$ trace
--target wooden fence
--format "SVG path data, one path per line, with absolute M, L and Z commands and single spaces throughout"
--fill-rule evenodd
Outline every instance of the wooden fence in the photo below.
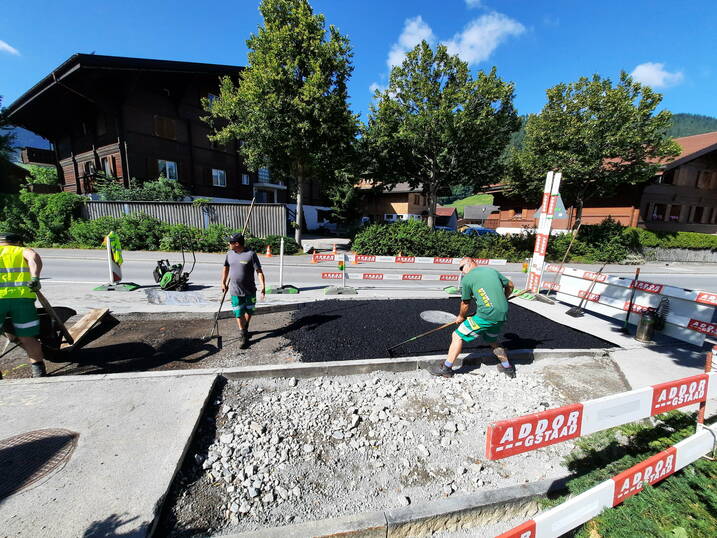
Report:
M 169 224 L 183 224 L 199 228 L 206 228 L 211 224 L 221 224 L 241 231 L 250 208 L 249 204 L 221 203 L 213 203 L 199 206 L 189 202 L 157 202 L 87 201 L 83 210 L 83 217 L 92 220 L 105 216 L 119 217 L 135 213 L 147 214 Z M 271 235 L 287 235 L 287 210 L 285 204 L 255 204 L 247 228 L 251 234 L 260 237 Z

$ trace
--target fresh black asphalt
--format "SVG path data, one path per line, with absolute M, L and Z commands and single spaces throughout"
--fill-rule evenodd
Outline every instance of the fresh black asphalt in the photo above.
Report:
M 431 300 L 331 300 L 307 304 L 295 312 L 292 324 L 281 331 L 306 362 L 384 358 L 388 357 L 388 348 L 438 326 L 422 320 L 419 313 L 428 310 L 440 310 L 454 313 L 458 312 L 460 301 L 457 297 Z M 577 349 L 614 347 L 608 342 L 552 321 L 511 302 L 509 316 L 499 340 L 506 349 Z M 419 339 L 396 349 L 394 356 L 431 355 L 445 353 L 449 345 L 453 326 Z M 485 342 L 476 341 L 464 346 L 464 352 L 488 347 Z

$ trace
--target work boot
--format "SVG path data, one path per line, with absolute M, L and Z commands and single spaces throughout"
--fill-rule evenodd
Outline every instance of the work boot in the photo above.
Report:
M 444 377 L 447 378 L 451 378 L 455 375 L 451 367 L 447 367 L 443 362 L 439 365 L 434 365 L 429 368 L 429 372 L 431 375 Z
M 242 332 L 241 330 L 240 341 L 240 345 L 241 349 L 245 349 L 248 347 L 249 341 L 249 337 L 248 330 L 243 330 Z
M 516 373 L 515 366 L 511 365 L 507 367 L 501 366 L 503 365 L 499 363 L 497 366 L 498 371 L 505 374 L 506 375 L 511 378 L 515 378 L 516 377 Z
M 31 363 L 32 376 L 33 378 L 44 377 L 46 376 L 46 368 L 44 362 L 37 363 Z

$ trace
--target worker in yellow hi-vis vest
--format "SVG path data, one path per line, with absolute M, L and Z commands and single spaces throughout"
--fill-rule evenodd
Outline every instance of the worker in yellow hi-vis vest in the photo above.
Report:
M 0 233 L 0 327 L 8 316 L 13 324 L 13 331 L 30 359 L 33 377 L 41 377 L 46 374 L 42 346 L 38 339 L 40 332 L 40 323 L 35 305 L 36 293 L 40 288 L 40 274 L 42 267 L 42 260 L 36 252 L 21 245 L 21 236 L 10 233 Z

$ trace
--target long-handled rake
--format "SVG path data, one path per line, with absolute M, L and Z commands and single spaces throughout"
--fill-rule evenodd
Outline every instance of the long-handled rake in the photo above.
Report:
M 207 342 L 216 336 L 217 340 L 217 349 L 222 349 L 222 336 L 218 332 L 218 322 L 219 318 L 228 289 L 226 289 L 223 293 L 219 308 L 215 314 L 214 323 L 210 334 L 202 339 L 202 342 Z
M 422 333 L 388 348 L 387 350 L 390 357 L 394 357 L 394 349 L 441 330 L 456 324 L 454 319 L 443 324 L 438 327 Z M 446 312 L 427 311 L 421 314 L 421 318 L 430 322 L 446 319 L 453 316 Z M 518 297 L 535 298 L 528 290 L 517 290 L 507 298 L 509 301 Z

